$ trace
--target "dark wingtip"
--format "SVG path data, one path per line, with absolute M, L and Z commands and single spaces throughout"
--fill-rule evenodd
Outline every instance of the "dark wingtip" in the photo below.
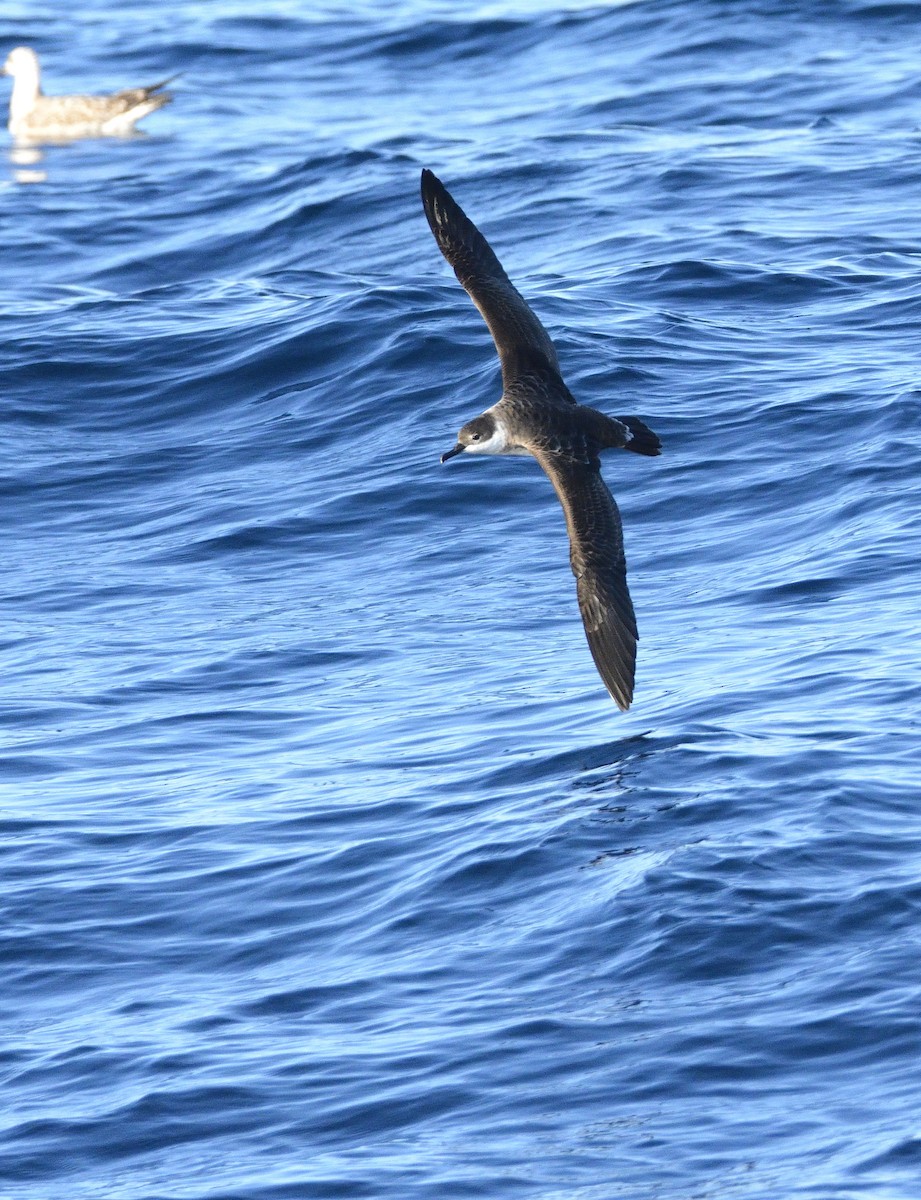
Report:
M 430 197 L 438 190 L 444 190 L 443 185 L 436 175 L 426 167 L 421 170 L 420 187 L 423 202 L 427 205 Z
M 150 97 L 154 93 L 160 92 L 164 88 L 182 76 L 183 72 L 178 72 L 154 84 L 148 86 L 144 89 Z
M 439 222 L 439 215 L 438 210 L 440 206 L 443 215 L 446 203 L 451 201 L 450 195 L 442 182 L 431 170 L 424 168 L 421 173 L 420 185 L 422 204 L 432 230 L 437 235 L 437 229 Z
M 424 167 L 421 172 L 420 185 L 420 190 L 423 209 L 431 227 L 432 225 L 432 211 L 435 189 L 436 184 L 439 182 L 433 172 Z
M 597 669 L 606 689 L 621 711 L 627 711 L 631 705 L 633 694 L 636 646 L 622 643 L 614 648 L 602 641 L 598 641 L 589 637 L 589 647 Z
M 627 426 L 633 436 L 626 444 L 624 448 L 638 454 L 649 456 L 656 456 L 660 454 L 662 445 L 658 436 L 645 423 L 635 416 L 618 417 L 623 424 Z
M 449 226 L 454 237 L 463 239 L 467 219 L 442 182 L 431 170 L 423 169 L 421 173 L 421 196 L 423 209 L 431 231 L 444 255 L 451 261 L 445 231 Z
M 587 619 L 582 588 L 587 580 L 584 575 L 580 581 L 580 604 L 588 645 L 597 670 L 606 689 L 621 711 L 627 711 L 633 698 L 638 635 L 629 594 L 625 592 L 619 608 L 605 604 L 606 611 L 599 621 L 594 613 L 591 620 Z
M 610 658 L 606 657 L 604 649 L 593 645 L 590 640 L 589 645 L 600 677 L 608 693 L 621 711 L 627 711 L 630 707 L 633 697 L 633 673 L 635 657 L 631 663 L 629 657 L 626 664 L 622 661 L 611 662 Z

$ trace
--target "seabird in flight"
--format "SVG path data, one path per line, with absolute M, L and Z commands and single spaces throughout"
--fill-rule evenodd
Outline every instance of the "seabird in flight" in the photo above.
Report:
M 577 583 L 578 600 L 589 648 L 607 690 L 621 709 L 626 711 L 632 701 L 638 633 L 627 581 L 622 529 L 618 508 L 601 475 L 599 455 L 604 449 L 621 448 L 650 456 L 659 455 L 661 443 L 657 435 L 635 416 L 613 418 L 576 402 L 562 378 L 555 348 L 543 326 L 510 280 L 489 244 L 433 173 L 423 169 L 420 188 L 426 217 L 441 251 L 484 318 L 496 345 L 502 370 L 503 393 L 498 402 L 461 428 L 456 445 L 441 457 L 442 463 L 462 453 L 533 455 L 549 477 L 565 513 L 570 542 L 570 561 Z

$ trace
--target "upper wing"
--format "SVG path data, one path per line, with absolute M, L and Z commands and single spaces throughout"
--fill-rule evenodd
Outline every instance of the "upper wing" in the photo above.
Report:
M 159 101 L 160 105 L 168 103 L 172 98 L 171 94 L 160 90 L 171 80 L 165 80 L 152 86 L 129 89 L 110 94 L 84 95 L 80 94 L 41 96 L 36 108 L 43 124 L 56 122 L 67 125 L 102 123 L 129 112 L 140 104 L 150 100 Z
M 571 566 L 577 581 L 578 600 L 589 648 L 605 686 L 620 708 L 626 711 L 632 700 L 638 635 L 632 602 L 628 591 L 621 519 L 617 506 L 600 473 L 597 462 L 583 462 L 569 455 L 535 450 L 535 456 L 553 484 L 565 513 L 569 535 Z
M 486 240 L 453 199 L 444 186 L 431 171 L 423 170 L 421 181 L 422 202 L 429 225 L 442 252 L 485 320 L 496 344 L 506 386 L 528 367 L 550 367 L 558 376 L 559 366 L 554 346 L 544 327 L 512 283 Z

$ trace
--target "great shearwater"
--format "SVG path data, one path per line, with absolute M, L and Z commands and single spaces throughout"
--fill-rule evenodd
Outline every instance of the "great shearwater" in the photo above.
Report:
M 461 428 L 456 445 L 441 457 L 442 463 L 462 453 L 533 455 L 549 477 L 565 513 L 570 542 L 570 561 L 577 583 L 577 595 L 589 648 L 605 687 L 621 709 L 626 711 L 632 701 L 638 633 L 627 582 L 622 526 L 618 508 L 601 475 L 599 455 L 604 449 L 623 448 L 648 456 L 659 455 L 661 444 L 656 434 L 634 415 L 615 419 L 576 402 L 562 378 L 555 348 L 546 330 L 510 280 L 487 241 L 432 172 L 423 169 L 420 188 L 426 217 L 441 251 L 486 322 L 498 350 L 504 388 L 498 402 Z
M 21 46 L 10 51 L 1 72 L 14 78 L 8 125 L 10 133 L 18 142 L 65 142 L 80 138 L 129 134 L 137 121 L 171 101 L 172 95 L 161 90 L 172 80 L 167 79 L 155 84 L 104 95 L 67 95 L 47 96 L 42 93 L 39 60 L 31 47 Z

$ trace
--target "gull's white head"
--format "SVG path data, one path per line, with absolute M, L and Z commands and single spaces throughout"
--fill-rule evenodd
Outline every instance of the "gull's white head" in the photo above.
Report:
M 15 79 L 34 79 L 37 86 L 40 73 L 38 57 L 30 47 L 20 46 L 15 48 L 9 53 L 2 69 L 3 74 L 11 76 Z

